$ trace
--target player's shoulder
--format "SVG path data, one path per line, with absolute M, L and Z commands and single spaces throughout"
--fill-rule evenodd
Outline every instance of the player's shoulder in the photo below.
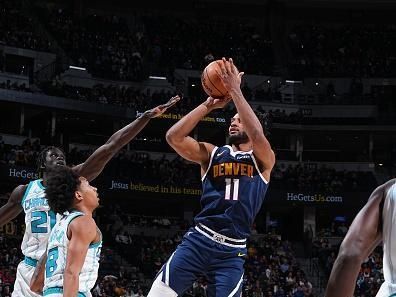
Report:
M 22 201 L 23 197 L 25 194 L 29 185 L 30 184 L 22 184 L 15 187 L 10 196 L 9 200 L 12 202 L 19 203 Z
M 76 215 L 72 220 L 69 225 L 69 229 L 74 230 L 82 231 L 84 228 L 84 230 L 88 230 L 94 228 L 96 231 L 96 223 L 94 219 L 91 216 L 85 215 L 81 213 L 81 214 Z
M 382 186 L 383 190 L 385 193 L 386 194 L 388 193 L 390 189 L 396 186 L 396 178 L 392 178 L 394 179 L 391 179 L 380 186 L 381 188 Z
M 395 184 L 396 186 L 396 179 L 390 179 L 377 187 L 372 193 L 369 199 L 369 201 L 382 201 L 387 197 L 390 190 Z

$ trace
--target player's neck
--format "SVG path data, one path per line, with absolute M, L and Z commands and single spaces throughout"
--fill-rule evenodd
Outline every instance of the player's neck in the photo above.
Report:
M 245 143 L 243 143 L 236 145 L 234 144 L 232 145 L 233 151 L 242 151 L 247 152 L 251 150 L 252 150 L 252 144 L 249 142 Z
M 93 212 L 94 210 L 84 205 L 79 205 L 72 208 L 74 209 L 85 214 L 86 215 L 92 217 Z
M 47 176 L 46 172 L 43 172 L 41 176 L 41 182 L 44 187 L 46 187 L 46 182 Z

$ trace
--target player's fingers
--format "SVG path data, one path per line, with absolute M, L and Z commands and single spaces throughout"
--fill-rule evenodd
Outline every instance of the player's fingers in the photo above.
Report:
M 228 59 L 224 58 L 223 57 L 223 62 L 225 66 L 227 73 L 227 74 L 232 73 L 232 70 L 230 66 L 230 62 L 226 60 Z
M 236 73 L 236 68 L 233 62 L 233 60 L 231 57 L 229 60 L 229 63 L 226 64 L 228 64 L 230 69 L 230 73 Z
M 219 64 L 223 77 L 224 75 L 225 77 L 228 73 L 227 72 L 226 65 L 226 61 L 225 57 L 223 57 L 221 62 L 217 64 Z
M 242 76 L 246 73 L 242 72 L 239 72 L 238 76 L 240 77 L 238 78 L 242 78 Z
M 181 99 L 179 95 L 172 97 L 169 102 L 171 104 L 169 105 L 174 105 L 176 103 Z

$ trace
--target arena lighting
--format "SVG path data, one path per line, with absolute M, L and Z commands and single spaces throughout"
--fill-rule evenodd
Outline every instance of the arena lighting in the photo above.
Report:
M 166 77 L 158 76 L 149 76 L 150 79 L 162 80 L 166 80 Z
M 295 84 L 302 84 L 302 81 L 287 80 L 286 79 L 286 83 Z
M 70 69 L 74 69 L 79 70 L 86 71 L 86 68 L 83 67 L 79 67 L 70 65 L 69 68 Z

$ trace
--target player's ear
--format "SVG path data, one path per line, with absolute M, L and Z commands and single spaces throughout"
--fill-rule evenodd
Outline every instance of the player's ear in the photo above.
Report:
M 79 191 L 75 191 L 75 198 L 79 201 L 83 200 L 83 197 L 81 192 Z

